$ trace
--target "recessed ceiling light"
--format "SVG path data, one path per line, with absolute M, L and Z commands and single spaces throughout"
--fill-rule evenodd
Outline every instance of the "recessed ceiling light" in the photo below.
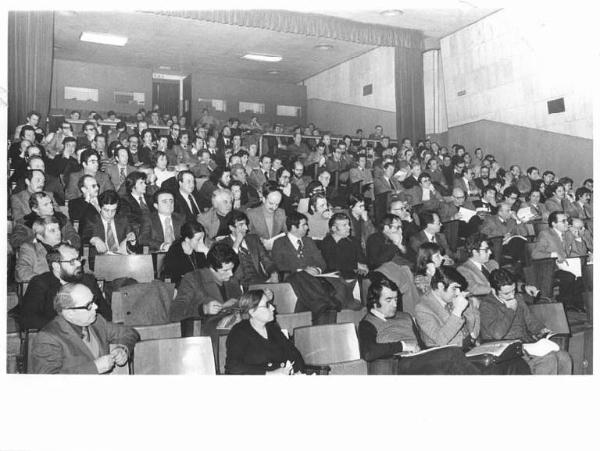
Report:
M 320 45 L 316 45 L 314 48 L 318 50 L 329 50 L 333 49 L 333 46 L 328 44 L 318 44 Z
M 159 69 L 162 70 L 171 70 L 171 66 L 167 66 L 161 65 L 163 66 L 159 66 Z
M 274 55 L 258 54 L 257 54 L 250 53 L 243 56 L 242 57 L 242 58 L 255 61 L 266 62 L 278 62 L 282 60 L 281 56 Z
M 103 33 L 86 32 L 82 32 L 79 40 L 83 41 L 101 44 L 119 46 L 123 46 L 127 43 L 128 39 L 127 37 L 109 34 Z
M 276 70 L 271 70 L 267 72 L 269 73 L 267 74 L 274 75 L 278 75 L 280 72 Z
M 380 12 L 381 15 L 389 17 L 398 16 L 404 14 L 404 12 L 400 10 L 394 9 L 392 10 L 385 10 Z

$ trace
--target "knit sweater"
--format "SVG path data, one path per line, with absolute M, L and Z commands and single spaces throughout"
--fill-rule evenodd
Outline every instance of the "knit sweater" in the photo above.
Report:
M 416 344 L 417 340 L 414 332 L 413 325 L 410 315 L 402 312 L 398 312 L 395 317 L 383 320 L 369 312 L 359 324 L 358 331 L 361 356 L 365 361 L 373 361 L 378 359 L 390 357 L 403 350 L 403 346 L 402 341 Z

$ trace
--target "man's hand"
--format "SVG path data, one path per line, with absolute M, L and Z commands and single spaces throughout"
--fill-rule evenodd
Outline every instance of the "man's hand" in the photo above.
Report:
M 535 286 L 531 285 L 525 285 L 524 288 L 525 292 L 529 295 L 533 297 L 537 296 L 537 295 L 539 291 Z
M 315 276 L 319 275 L 320 271 L 316 268 L 311 266 L 308 266 L 303 270 L 313 276 Z
M 461 294 L 456 297 L 453 301 L 453 308 L 452 313 L 455 315 L 460 317 L 469 304 L 468 300 Z
M 443 256 L 443 261 L 446 265 L 451 266 L 455 265 L 454 264 L 454 260 L 450 257 L 446 255 Z
M 409 353 L 417 352 L 420 350 L 418 344 L 415 343 L 402 341 L 402 351 L 405 352 L 411 352 Z
M 367 265 L 362 263 L 358 263 L 356 272 L 360 275 L 362 276 L 366 275 L 369 271 Z
M 90 241 L 90 243 L 94 246 L 96 250 L 99 254 L 103 254 L 107 252 L 108 248 L 104 241 L 97 237 L 93 237 Z
M 100 357 L 94 360 L 94 365 L 95 364 L 99 374 L 103 374 L 110 371 L 114 367 L 115 363 L 115 359 L 112 354 L 108 354 Z
M 202 306 L 205 315 L 214 315 L 218 313 L 222 310 L 222 305 L 219 301 L 213 300 L 212 300 Z
M 278 283 L 279 281 L 279 277 L 277 272 L 275 270 L 266 281 L 266 283 Z
M 169 250 L 171 243 L 163 242 L 160 246 L 159 251 L 162 252 L 167 252 Z
M 119 366 L 122 366 L 126 364 L 128 360 L 128 353 L 126 349 L 126 348 L 120 346 L 115 348 L 110 352 L 110 355 L 114 358 L 114 362 Z
M 126 236 L 125 241 L 130 242 L 135 242 L 136 240 L 136 236 L 134 232 L 129 232 Z

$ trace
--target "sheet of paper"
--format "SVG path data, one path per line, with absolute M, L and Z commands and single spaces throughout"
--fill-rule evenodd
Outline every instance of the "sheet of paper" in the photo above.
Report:
M 469 222 L 472 217 L 476 215 L 476 211 L 471 210 L 463 207 L 460 207 L 458 212 L 460 221 Z
M 518 210 L 517 215 L 518 219 L 522 221 L 522 222 L 526 222 L 535 217 L 535 214 L 533 214 L 530 207 L 525 207 Z
M 557 262 L 558 268 L 564 271 L 572 273 L 576 277 L 581 277 L 582 275 L 581 261 L 580 258 L 568 258 L 561 263 Z
M 558 345 L 554 342 L 545 338 L 543 338 L 534 343 L 529 343 L 523 344 L 524 351 L 533 356 L 544 356 L 554 351 L 558 351 L 560 349 Z
M 485 354 L 489 354 L 493 355 L 497 357 L 501 355 L 511 344 L 520 341 L 518 340 L 504 340 L 502 341 L 496 341 L 483 344 L 472 349 L 465 354 L 468 357 L 480 355 Z
M 403 351 L 395 354 L 395 355 L 403 357 L 412 357 L 425 354 L 436 350 L 451 347 L 458 347 L 458 345 L 447 345 L 443 346 L 435 347 L 415 352 L 409 352 Z

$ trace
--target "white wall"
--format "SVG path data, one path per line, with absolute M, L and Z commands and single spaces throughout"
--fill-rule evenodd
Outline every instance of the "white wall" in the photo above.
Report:
M 336 66 L 307 79 L 303 82 L 307 89 L 307 99 L 317 99 L 371 108 L 392 112 L 396 112 L 395 87 L 395 78 L 394 47 L 380 47 Z M 363 97 L 363 86 L 373 84 L 373 94 Z
M 587 34 L 592 30 L 580 23 L 585 18 L 575 15 L 562 14 L 543 8 L 534 10 L 502 10 L 440 40 L 447 111 L 448 127 L 454 127 L 483 119 L 592 139 L 592 65 L 595 41 Z M 566 112 L 548 115 L 546 102 L 564 96 Z M 432 89 L 433 79 L 428 79 L 424 92 Z M 466 94 L 460 97 L 456 93 L 465 90 Z M 425 67 L 431 66 L 425 57 Z M 428 122 L 427 130 L 433 126 Z
M 441 57 L 441 53 L 439 49 L 435 49 L 423 52 L 423 69 L 424 95 L 426 134 L 429 135 L 442 133 L 448 130 L 446 108 L 446 104 L 445 89 L 443 81 L 443 71 Z

